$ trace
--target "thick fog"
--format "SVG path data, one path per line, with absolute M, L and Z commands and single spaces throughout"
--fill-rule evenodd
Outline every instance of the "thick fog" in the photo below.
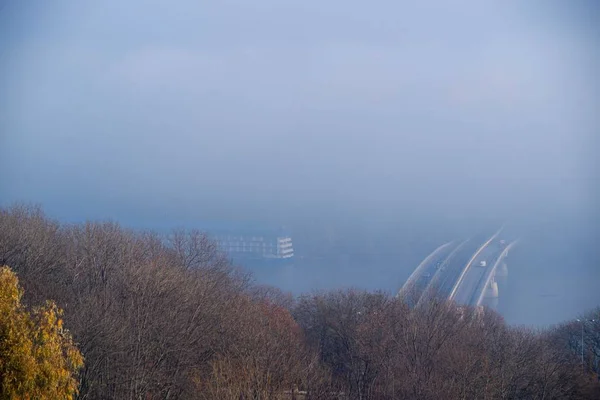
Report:
M 354 247 L 377 242 L 397 259 L 379 272 L 368 268 L 369 260 L 351 273 L 339 271 L 333 262 L 317 287 L 352 285 L 393 290 L 428 252 L 443 241 L 510 220 L 531 244 L 520 249 L 523 267 L 512 274 L 514 289 L 507 318 L 518 323 L 552 323 L 600 303 L 600 265 L 594 256 L 597 178 L 595 172 L 598 93 L 594 67 L 598 64 L 594 6 L 553 8 L 548 2 L 426 1 L 215 1 L 4 1 L 0 7 L 0 204 L 5 205 L 18 201 L 40 203 L 51 216 L 67 221 L 114 219 L 126 226 L 159 229 L 181 225 L 195 227 L 211 221 L 286 225 L 297 237 L 297 252 L 309 254 L 316 241 L 334 236 Z M 551 311 L 535 314 L 536 307 Z

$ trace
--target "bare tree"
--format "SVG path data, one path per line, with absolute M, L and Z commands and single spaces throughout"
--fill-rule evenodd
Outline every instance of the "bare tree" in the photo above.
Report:
M 65 320 L 86 360 L 79 382 L 79 399 L 274 399 L 285 398 L 308 399 L 582 399 L 598 397 L 598 361 L 600 353 L 600 315 L 597 309 L 580 318 L 597 322 L 570 322 L 545 332 L 511 328 L 496 314 L 487 309 L 482 313 L 433 298 L 422 302 L 355 290 L 314 293 L 297 299 L 276 289 L 252 284 L 249 275 L 234 267 L 206 235 L 198 231 L 176 230 L 166 239 L 152 232 L 133 232 L 111 222 L 62 225 L 46 217 L 39 207 L 20 205 L 0 210 L 0 261 L 12 265 L 26 291 L 25 302 L 53 299 L 65 312 Z M 580 359 L 583 326 L 584 366 Z

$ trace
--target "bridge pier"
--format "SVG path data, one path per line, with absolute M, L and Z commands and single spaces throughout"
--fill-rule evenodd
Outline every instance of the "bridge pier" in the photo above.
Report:
M 492 298 L 498 298 L 499 296 L 498 282 L 493 278 L 492 279 L 486 288 L 484 297 L 489 299 Z
M 502 262 L 502 263 L 497 269 L 495 273 L 495 276 L 498 277 L 507 277 L 508 275 L 508 267 L 506 262 Z
M 495 272 L 495 278 L 499 283 L 503 285 L 507 282 L 508 272 L 508 268 L 507 263 L 503 261 L 497 268 Z
M 485 289 L 482 304 L 492 309 L 497 309 L 499 302 L 499 292 L 498 283 L 494 276 Z

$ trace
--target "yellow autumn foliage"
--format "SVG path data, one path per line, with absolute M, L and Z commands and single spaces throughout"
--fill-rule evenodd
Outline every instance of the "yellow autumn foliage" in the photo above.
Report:
M 61 319 L 62 311 L 51 301 L 30 311 L 21 304 L 23 292 L 19 285 L 17 276 L 7 267 L 0 267 L 0 399 L 36 399 L 43 400 L 72 399 L 77 393 L 77 373 L 83 365 L 83 357 L 75 345 L 69 332 L 63 328 Z

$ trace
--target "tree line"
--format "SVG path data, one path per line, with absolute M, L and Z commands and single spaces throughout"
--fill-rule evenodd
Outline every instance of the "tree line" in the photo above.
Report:
M 175 230 L 166 238 L 153 233 L 128 230 L 113 222 L 89 222 L 81 224 L 61 224 L 47 217 L 39 207 L 19 205 L 0 210 L 0 266 L 8 265 L 20 280 L 23 306 L 32 309 L 50 299 L 63 313 L 64 324 L 83 357 L 83 365 L 72 365 L 77 388 L 61 398 L 96 399 L 475 399 L 600 399 L 598 379 L 600 352 L 600 308 L 584 316 L 580 322 L 573 321 L 543 332 L 511 327 L 492 311 L 481 312 L 434 300 L 418 308 L 410 308 L 405 300 L 384 293 L 347 290 L 312 293 L 295 298 L 274 288 L 255 285 L 249 275 L 231 265 L 228 259 L 206 235 L 198 231 Z M 7 314 L 0 314 L 0 343 L 8 319 Z M 6 370 L 6 354 L 0 351 L 0 371 Z M 0 398 L 11 398 L 7 386 L 2 384 Z

